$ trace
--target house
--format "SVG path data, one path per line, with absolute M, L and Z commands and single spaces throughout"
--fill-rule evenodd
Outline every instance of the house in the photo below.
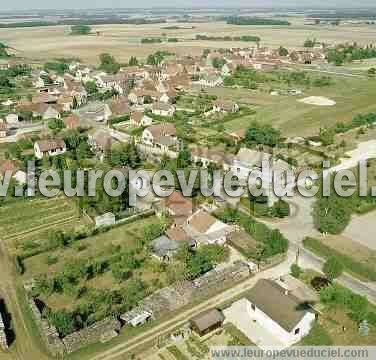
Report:
M 120 316 L 120 319 L 126 324 L 132 325 L 134 327 L 140 326 L 144 324 L 149 320 L 151 319 L 153 315 L 152 311 L 148 311 L 139 309 L 134 309 Z
M 267 279 L 263 279 L 258 281 L 254 287 L 241 299 L 235 302 L 228 308 L 224 310 L 225 322 L 231 322 L 251 340 L 255 344 L 261 348 L 266 349 L 272 347 L 276 349 L 285 349 L 300 341 L 304 337 L 309 334 L 315 320 L 315 313 L 308 307 L 303 304 L 293 295 L 287 290 L 272 280 Z
M 228 154 L 222 151 L 213 150 L 205 147 L 196 147 L 191 150 L 192 161 L 197 165 L 205 168 L 210 165 L 219 166 L 223 168 L 224 170 L 228 170 L 233 160 L 233 155 Z
M 143 131 L 142 138 L 142 143 L 146 145 L 153 146 L 166 150 L 171 146 L 173 146 L 177 144 L 176 128 L 174 124 L 168 123 L 163 123 L 161 124 L 155 125 L 148 127 Z
M 252 171 L 256 169 L 261 169 L 263 162 L 270 164 L 273 155 L 263 152 L 249 149 L 245 148 L 241 148 L 238 153 L 233 159 L 232 166 L 231 164 L 231 169 L 233 173 L 237 174 L 240 179 L 247 179 Z
M 222 327 L 224 322 L 225 318 L 222 312 L 217 309 L 213 309 L 198 315 L 190 320 L 190 325 L 191 329 L 201 337 L 206 335 Z
M 152 254 L 157 258 L 162 261 L 167 261 L 171 259 L 178 250 L 180 248 L 181 244 L 168 238 L 167 236 L 163 235 L 151 241 Z
M 217 100 L 213 105 L 213 111 L 216 112 L 231 113 L 235 113 L 239 111 L 239 106 L 237 103 L 230 101 L 225 101 Z
M 40 117 L 44 120 L 53 119 L 60 119 L 62 110 L 60 106 L 55 104 L 40 103 L 36 103 L 24 102 L 19 104 L 16 108 L 18 112 L 31 112 L 33 117 Z
M 34 147 L 34 151 L 35 155 L 38 159 L 42 159 L 46 156 L 54 156 L 64 154 L 66 151 L 66 145 L 64 141 L 60 139 L 55 139 L 57 140 L 42 140 L 35 142 Z
M 8 136 L 8 127 L 6 123 L 4 122 L 0 122 L 0 138 L 4 138 L 4 137 Z
M 79 127 L 80 121 L 79 117 L 75 114 L 71 114 L 66 118 L 64 120 L 65 127 L 68 129 L 75 129 Z
M 15 161 L 7 159 L 3 161 L 0 166 L 0 178 L 4 178 L 5 175 L 7 171 L 11 172 L 13 176 L 18 169 L 18 167 Z
M 223 85 L 223 79 L 221 76 L 217 75 L 204 75 L 200 80 L 196 82 L 199 85 L 206 87 L 213 87 L 211 88 L 217 87 Z
M 141 89 L 134 89 L 128 94 L 128 98 L 131 103 L 134 104 L 142 105 L 148 103 L 152 103 L 153 101 L 157 101 L 160 95 L 158 91 L 154 90 L 150 90 L 143 88 Z
M 135 111 L 131 113 L 130 118 L 130 125 L 136 127 L 144 127 L 149 126 L 151 125 L 153 120 L 144 113 L 140 111 Z
M 201 209 L 197 211 L 187 219 L 184 229 L 189 233 L 198 244 L 218 244 L 222 245 L 227 241 L 227 236 L 232 230 L 232 228 L 214 217 L 205 211 Z
M 230 133 L 230 137 L 234 140 L 236 144 L 242 141 L 246 138 L 247 129 L 243 128 L 242 128 L 238 130 Z
M 113 118 L 129 115 L 131 111 L 130 108 L 128 100 L 126 97 L 117 97 L 117 98 L 111 101 L 108 106 L 111 114 L 110 117 Z
M 167 211 L 173 218 L 176 223 L 183 224 L 189 216 L 191 216 L 193 212 L 193 203 L 191 198 L 185 197 L 182 193 L 178 191 L 174 191 L 171 195 L 164 199 L 164 206 Z
M 98 101 L 96 101 L 88 104 L 84 107 L 78 110 L 77 113 L 81 121 L 84 122 L 90 123 L 94 122 L 98 123 L 103 122 L 107 122 L 110 118 L 112 114 L 112 113 L 108 105 Z
M 94 130 L 93 132 L 89 132 L 88 139 L 88 143 L 91 147 L 92 150 L 97 153 L 101 153 L 102 154 L 111 149 L 111 148 L 113 144 L 113 139 L 112 137 L 107 131 L 103 130 Z
M 172 117 L 174 115 L 175 111 L 175 107 L 171 105 L 166 103 L 159 102 L 152 105 L 152 113 L 155 115 L 168 117 Z
M 32 99 L 32 103 L 35 104 L 43 103 L 46 104 L 56 104 L 58 99 L 57 97 L 48 93 L 40 93 L 38 94 L 33 96 Z
M 8 348 L 8 344 L 6 332 L 6 327 L 4 321 L 5 317 L 5 315 L 2 310 L 0 313 L 0 346 L 5 352 Z M 5 300 L 1 300 L 2 304 L 4 301 Z
M 119 73 L 119 74 L 113 75 L 101 74 L 96 76 L 96 83 L 99 89 L 102 89 L 103 91 L 114 90 L 121 95 L 125 94 L 126 92 L 129 88 L 129 79 L 126 73 Z
M 62 107 L 65 112 L 67 112 L 71 111 L 74 107 L 75 104 L 74 101 L 75 98 L 69 95 L 63 95 L 58 98 L 57 103 L 58 104 Z
M 183 226 L 179 226 L 176 222 L 171 228 L 166 231 L 166 236 L 171 240 L 180 243 L 185 243 L 189 245 L 191 247 L 195 247 L 196 245 L 196 241 L 184 230 Z

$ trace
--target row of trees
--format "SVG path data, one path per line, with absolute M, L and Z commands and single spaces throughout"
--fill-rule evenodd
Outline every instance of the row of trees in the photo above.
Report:
M 360 47 L 355 43 L 350 45 L 346 44 L 338 46 L 336 49 L 329 50 L 327 54 L 327 59 L 329 63 L 332 63 L 338 66 L 342 65 L 346 62 L 351 62 L 355 60 L 361 60 L 365 59 L 376 58 L 376 48 L 371 44 L 365 47 Z
M 228 24 L 237 25 L 281 25 L 286 26 L 291 25 L 289 21 L 283 20 L 271 19 L 255 17 L 239 16 L 233 16 L 226 19 Z

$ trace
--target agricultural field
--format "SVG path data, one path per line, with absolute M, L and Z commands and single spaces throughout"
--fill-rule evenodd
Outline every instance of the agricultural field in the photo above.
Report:
M 45 199 L 37 198 L 30 200 L 16 200 L 8 203 L 0 208 L 0 227 L 2 235 L 1 238 L 6 244 L 12 255 L 17 255 L 22 257 L 28 250 L 34 249 L 35 250 L 43 245 L 43 241 L 47 239 L 49 231 L 67 229 L 87 224 L 88 220 L 79 217 L 78 209 L 73 201 L 62 196 L 60 196 L 50 199 Z M 8 211 L 11 207 L 12 211 Z
M 188 24 L 194 28 L 182 28 L 175 30 L 163 29 L 166 24 L 136 25 L 109 25 L 93 26 L 93 32 L 99 32 L 99 36 L 92 35 L 84 36 L 70 36 L 70 26 L 65 26 L 5 29 L 0 29 L 0 38 L 18 51 L 23 56 L 34 59 L 42 59 L 46 60 L 66 56 L 81 58 L 84 62 L 97 63 L 98 54 L 105 52 L 111 53 L 121 62 L 125 62 L 132 56 L 144 58 L 150 53 L 157 50 L 166 50 L 174 52 L 180 55 L 200 55 L 205 48 L 218 48 L 243 47 L 253 43 L 242 42 L 193 40 L 197 34 L 204 34 L 208 36 L 240 36 L 247 35 L 261 37 L 261 45 L 276 47 L 281 45 L 292 48 L 302 47 L 307 37 L 330 43 L 351 42 L 355 41 L 361 44 L 371 43 L 375 39 L 376 30 L 374 26 L 361 25 L 342 25 L 337 27 L 304 25 L 304 17 L 298 18 L 289 18 L 292 26 L 243 26 L 229 25 L 223 22 L 199 23 Z M 165 37 L 161 34 L 179 39 L 178 43 L 141 44 L 141 38 Z M 180 26 L 182 24 L 168 23 L 169 27 Z
M 226 122 L 225 127 L 228 132 L 236 131 L 242 128 L 246 128 L 255 121 L 279 128 L 284 136 L 310 136 L 317 135 L 320 127 L 331 126 L 340 121 L 345 122 L 350 122 L 355 114 L 376 111 L 376 104 L 372 96 L 376 91 L 376 83 L 373 79 L 344 77 L 332 75 L 333 84 L 329 86 L 308 88 L 302 96 L 271 96 L 268 91 L 240 89 L 219 88 L 207 90 L 209 94 L 215 95 L 219 98 L 237 101 L 238 103 L 250 106 L 254 109 L 255 113 Z M 308 96 L 322 96 L 335 101 L 336 105 L 327 107 L 310 105 L 297 101 Z

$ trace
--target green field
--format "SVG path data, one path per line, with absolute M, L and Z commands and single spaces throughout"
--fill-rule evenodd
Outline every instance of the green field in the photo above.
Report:
M 255 120 L 263 123 L 270 124 L 280 129 L 285 136 L 304 136 L 317 135 L 320 127 L 329 126 L 341 121 L 346 122 L 351 121 L 352 117 L 359 113 L 365 113 L 376 111 L 376 103 L 373 96 L 376 92 L 376 82 L 374 79 L 343 77 L 344 76 L 332 76 L 335 84 L 325 87 L 315 87 L 306 90 L 302 96 L 272 96 L 267 89 L 255 90 L 224 88 L 217 88 L 208 90 L 208 93 L 216 95 L 222 99 L 230 99 L 238 102 L 241 104 L 251 105 L 256 110 L 256 114 L 248 116 L 240 117 L 232 121 L 225 124 L 225 128 L 229 132 L 248 127 Z M 298 100 L 309 96 L 324 96 L 337 102 L 335 106 L 324 107 L 306 104 L 298 102 Z M 291 88 L 302 88 L 298 86 L 291 86 Z

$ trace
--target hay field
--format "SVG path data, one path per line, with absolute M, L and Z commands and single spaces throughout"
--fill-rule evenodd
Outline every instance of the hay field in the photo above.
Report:
M 335 42 L 356 41 L 360 43 L 372 43 L 376 37 L 376 27 L 365 25 L 342 25 L 338 27 L 304 25 L 304 18 L 289 19 L 292 23 L 290 27 L 282 26 L 243 26 L 229 25 L 223 22 L 202 23 L 190 24 L 194 29 L 167 30 L 162 28 L 167 26 L 182 25 L 173 23 L 163 24 L 141 25 L 111 25 L 93 26 L 93 31 L 100 31 L 100 36 L 69 36 L 70 26 L 64 26 L 29 28 L 0 29 L 0 39 L 19 51 L 17 55 L 29 58 L 46 60 L 54 58 L 71 56 L 78 57 L 89 63 L 96 63 L 98 55 L 103 52 L 112 53 L 120 61 L 127 61 L 133 55 L 140 57 L 145 57 L 150 53 L 159 49 L 169 50 L 181 55 L 196 54 L 201 54 L 202 50 L 206 48 L 235 47 L 246 46 L 253 43 L 237 42 L 192 41 L 196 34 L 202 34 L 219 36 L 256 35 L 260 37 L 262 45 L 276 47 L 282 45 L 292 48 L 300 47 L 308 37 L 331 43 Z M 140 39 L 144 37 L 161 37 L 164 32 L 169 37 L 176 37 L 185 41 L 177 43 L 152 44 L 144 45 L 140 44 Z

